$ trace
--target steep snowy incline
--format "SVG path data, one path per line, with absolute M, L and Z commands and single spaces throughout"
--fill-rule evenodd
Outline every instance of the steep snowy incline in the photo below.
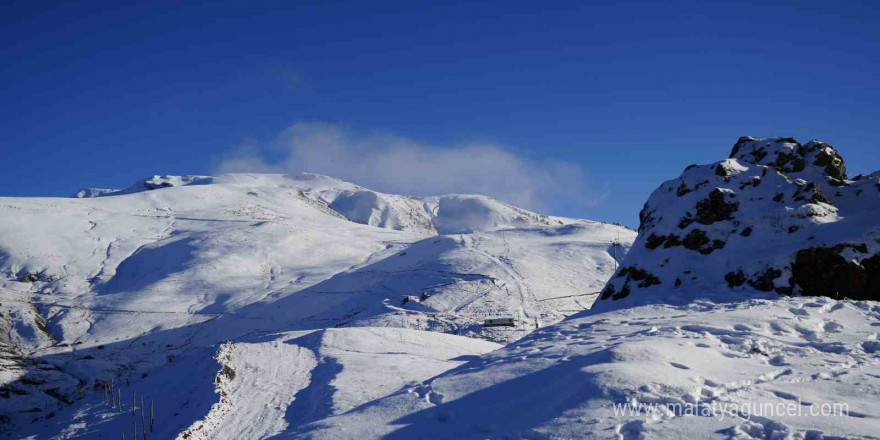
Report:
M 744 137 L 736 143 L 730 158 L 713 164 L 688 166 L 679 178 L 665 182 L 653 193 L 642 211 L 638 238 L 596 306 L 603 310 L 659 301 L 679 303 L 689 301 L 695 296 L 716 293 L 722 297 L 752 297 L 763 292 L 844 298 L 880 300 L 880 173 L 849 179 L 842 157 L 828 144 L 817 141 L 801 144 L 790 138 L 759 139 Z

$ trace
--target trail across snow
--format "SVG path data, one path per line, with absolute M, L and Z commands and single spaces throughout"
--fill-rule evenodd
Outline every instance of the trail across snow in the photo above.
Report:
M 317 364 L 315 356 L 309 349 L 298 346 L 278 343 L 267 344 L 229 343 L 223 345 L 215 357 L 223 367 L 216 378 L 219 401 L 213 405 L 206 417 L 182 432 L 177 438 L 196 440 L 252 439 L 265 438 L 279 432 L 285 428 L 284 413 L 296 393 L 308 386 L 311 372 Z

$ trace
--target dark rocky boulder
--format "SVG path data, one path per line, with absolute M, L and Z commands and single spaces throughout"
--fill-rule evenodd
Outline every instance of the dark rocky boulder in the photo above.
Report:
M 718 187 L 710 192 L 707 198 L 699 201 L 696 206 L 696 221 L 702 224 L 706 225 L 725 220 L 730 220 L 739 207 L 739 203 L 736 199 L 736 194 L 729 190 L 725 191 Z
M 847 170 L 843 159 L 833 147 L 825 143 L 815 143 L 808 152 L 816 151 L 816 157 L 812 164 L 823 167 L 826 174 L 831 177 L 838 180 L 847 180 Z
M 833 206 L 833 203 L 830 199 L 826 197 L 821 188 L 822 187 L 815 182 L 810 182 L 804 185 L 799 186 L 795 193 L 794 200 L 797 201 L 807 201 L 811 203 L 825 203 Z
M 848 298 L 858 300 L 867 300 L 880 301 L 880 253 L 860 261 L 848 260 L 842 256 L 840 247 L 814 247 L 798 251 L 792 266 L 792 281 L 794 285 L 800 287 L 803 294 L 809 296 L 826 296 L 834 298 Z

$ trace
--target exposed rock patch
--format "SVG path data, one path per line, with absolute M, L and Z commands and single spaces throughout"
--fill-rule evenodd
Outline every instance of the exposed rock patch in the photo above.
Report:
M 792 266 L 792 280 L 795 286 L 799 287 L 804 295 L 813 296 L 827 296 L 835 298 L 847 298 L 859 300 L 867 300 L 880 301 L 880 254 L 875 254 L 871 257 L 860 260 L 849 260 L 841 256 L 841 247 L 814 247 L 798 251 Z
M 697 203 L 696 208 L 697 215 L 695 220 L 701 224 L 708 225 L 720 221 L 732 219 L 732 215 L 739 209 L 739 202 L 735 200 L 737 195 L 732 191 L 716 188 L 710 192 L 708 197 Z

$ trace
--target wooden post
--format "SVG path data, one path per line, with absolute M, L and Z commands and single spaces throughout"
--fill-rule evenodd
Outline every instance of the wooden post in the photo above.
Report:
M 118 405 L 117 409 L 120 414 L 122 409 L 121 398 L 121 388 L 117 388 L 117 399 Z
M 151 434 L 153 432 L 154 422 L 154 401 L 151 397 L 150 404 L 150 430 Z
M 136 392 L 134 391 L 132 391 L 132 414 L 133 416 L 136 415 Z M 136 436 L 135 439 L 133 440 L 136 440 Z
M 142 427 L 143 439 L 146 440 L 147 435 L 146 434 L 145 412 L 144 403 L 144 397 L 142 394 L 141 399 L 141 415 Z

